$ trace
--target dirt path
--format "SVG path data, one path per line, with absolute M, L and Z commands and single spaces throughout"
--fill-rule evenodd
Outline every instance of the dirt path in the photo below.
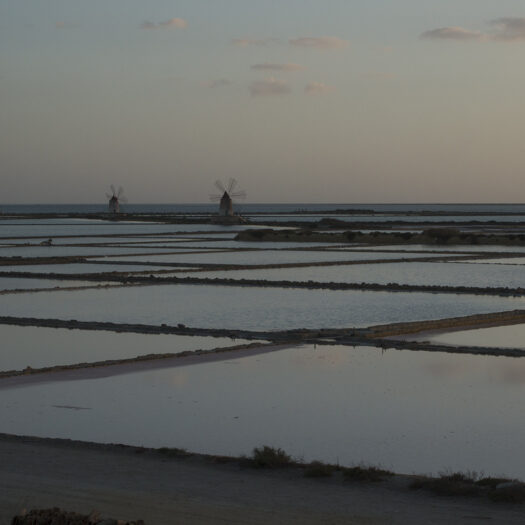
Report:
M 320 479 L 305 479 L 299 470 L 263 471 L 240 466 L 236 463 L 215 464 L 201 458 L 168 458 L 151 451 L 140 452 L 136 449 L 50 440 L 37 440 L 0 435 L 0 524 L 7 525 L 11 517 L 23 508 L 42 508 L 56 506 L 84 513 L 97 509 L 104 515 L 122 519 L 144 519 L 147 524 L 331 524 L 471 524 L 475 523 L 520 524 L 525 523 L 525 506 L 498 505 L 475 499 L 445 499 L 410 491 L 406 488 L 407 480 L 401 476 L 380 484 L 362 484 L 344 483 L 340 478 Z

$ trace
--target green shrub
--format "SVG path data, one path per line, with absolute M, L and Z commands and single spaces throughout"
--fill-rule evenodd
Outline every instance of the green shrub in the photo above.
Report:
M 254 448 L 252 456 L 253 463 L 256 467 L 265 468 L 276 468 L 288 466 L 292 463 L 292 458 L 285 451 L 280 448 L 275 448 L 267 446 L 264 446 L 260 448 Z
M 316 477 L 314 478 L 323 477 L 327 477 L 331 476 L 334 470 L 333 466 L 323 463 L 319 461 L 312 461 L 306 468 L 304 472 L 304 477 Z
M 394 473 L 375 467 L 368 467 L 356 466 L 354 467 L 348 467 L 342 468 L 344 479 L 348 481 L 371 482 L 376 482 L 383 481 L 385 477 L 392 476 Z

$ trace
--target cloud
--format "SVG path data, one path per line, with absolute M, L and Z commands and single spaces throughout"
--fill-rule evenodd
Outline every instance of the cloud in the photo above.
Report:
M 425 31 L 420 36 L 421 39 L 451 40 L 467 41 L 480 40 L 484 38 L 483 34 L 479 32 L 470 30 L 460 27 L 446 27 Z
M 337 37 L 302 37 L 298 38 L 289 40 L 289 44 L 293 46 L 321 49 L 325 50 L 334 49 L 339 49 L 347 47 L 350 43 L 347 41 Z
M 525 40 L 525 18 L 513 17 L 505 17 L 493 20 L 489 23 L 496 29 L 496 33 L 492 36 L 494 40 L 505 41 L 510 41 Z
M 253 82 L 249 87 L 249 89 L 251 96 L 268 96 L 289 94 L 291 90 L 287 82 L 273 78 Z
M 310 82 L 304 87 L 304 92 L 309 95 L 320 95 L 330 93 L 336 90 L 335 88 L 326 84 L 322 82 Z
M 493 28 L 493 32 L 484 32 L 474 31 L 460 27 L 446 27 L 429 30 L 422 33 L 419 38 L 425 39 L 469 41 L 501 41 L 506 42 L 521 41 L 525 40 L 525 18 L 519 17 L 502 17 L 489 22 L 489 25 Z
M 224 87 L 230 85 L 231 85 L 232 82 L 228 79 L 224 78 L 220 78 L 209 82 L 206 86 L 210 88 L 215 88 Z
M 232 44 L 240 47 L 255 46 L 264 46 L 275 43 L 278 43 L 280 39 L 272 38 L 255 39 L 251 38 L 236 38 L 232 40 Z
M 251 70 L 276 71 L 290 72 L 301 71 L 305 69 L 305 68 L 299 64 L 291 63 L 278 64 L 272 63 L 262 63 L 260 64 L 255 64 L 251 66 Z
M 169 28 L 182 29 L 186 28 L 188 24 L 187 21 L 181 18 L 173 18 L 167 21 L 163 21 L 156 23 L 154 23 L 147 21 L 141 24 L 141 28 L 146 29 L 156 29 Z

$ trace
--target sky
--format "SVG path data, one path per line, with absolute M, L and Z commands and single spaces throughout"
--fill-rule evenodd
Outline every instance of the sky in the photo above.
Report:
M 250 202 L 336 202 L 340 203 L 427 202 L 525 202 L 524 168 L 525 94 L 525 2 L 510 0 L 263 0 L 0 0 L 0 203 L 103 203 L 110 184 L 123 187 L 130 203 L 178 203 L 207 202 L 216 181 L 235 177 Z

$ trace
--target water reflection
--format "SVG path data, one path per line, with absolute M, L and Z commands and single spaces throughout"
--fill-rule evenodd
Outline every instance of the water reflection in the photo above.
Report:
M 525 476 L 525 458 L 520 451 L 525 434 L 522 403 L 525 386 L 520 378 L 525 374 L 525 361 L 509 358 L 402 351 L 382 352 L 378 349 L 319 346 L 299 347 L 241 358 L 92 379 L 50 382 L 15 388 L 0 382 L 0 431 L 4 432 L 152 446 L 184 447 L 190 450 L 218 454 L 249 454 L 253 446 L 264 444 L 280 447 L 308 461 L 315 458 L 346 465 L 359 463 L 378 464 L 401 472 L 436 473 L 447 469 L 483 471 L 485 475 Z M 56 410 L 56 405 L 91 408 L 87 410 Z
M 525 304 L 524 298 L 439 294 L 405 293 L 258 288 L 197 285 L 155 285 L 150 286 L 74 291 L 59 294 L 48 292 L 10 296 L 0 296 L 0 315 L 70 319 L 88 321 L 135 322 L 157 325 L 163 323 L 174 325 L 179 323 L 194 327 L 259 330 L 284 330 L 294 328 L 316 328 L 362 326 L 394 322 L 432 319 L 516 309 Z
M 194 336 L 186 336 L 159 334 L 118 333 L 106 331 L 92 331 L 59 329 L 43 327 L 0 325 L 0 337 L 2 341 L 2 351 L 0 355 L 0 371 L 19 370 L 29 366 L 33 368 L 110 360 L 131 358 L 143 355 L 171 353 L 200 349 L 204 350 L 247 343 L 248 341 L 237 339 Z

